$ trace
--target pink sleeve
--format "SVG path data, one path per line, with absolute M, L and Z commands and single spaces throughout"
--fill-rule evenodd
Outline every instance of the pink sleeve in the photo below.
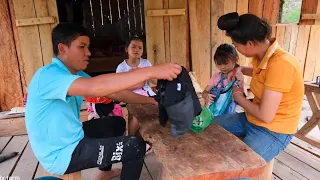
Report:
M 220 75 L 219 77 L 219 73 L 215 73 L 210 79 L 208 85 L 209 86 L 213 86 L 217 85 Z

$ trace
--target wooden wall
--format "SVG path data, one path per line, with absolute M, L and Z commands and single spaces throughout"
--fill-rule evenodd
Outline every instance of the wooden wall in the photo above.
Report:
M 320 62 L 319 58 L 320 46 L 320 25 L 277 25 L 275 31 L 276 37 L 281 47 L 292 54 L 297 57 L 301 64 L 304 74 L 304 81 L 315 81 L 316 76 L 320 76 Z
M 20 78 L 19 63 L 17 59 L 17 55 L 15 46 L 14 41 L 13 30 L 12 25 L 10 19 L 9 5 L 7 0 L 0 0 L 0 59 L 0 110 L 5 109 L 9 109 L 21 103 L 22 93 L 21 79 Z M 16 97 L 21 97 L 19 98 Z
M 230 0 L 226 1 L 222 0 L 203 0 L 199 1 L 195 0 L 189 0 L 190 31 L 191 50 L 192 70 L 196 72 L 197 78 L 202 88 L 206 86 L 212 73 L 216 71 L 216 67 L 212 60 L 215 51 L 218 46 L 223 43 L 231 43 L 231 39 L 225 36 L 224 32 L 218 29 L 217 24 L 217 20 L 222 15 L 231 12 L 238 12 L 239 14 L 252 13 L 267 20 L 271 24 L 276 24 L 279 11 L 280 0 L 242 0 Z M 251 60 L 241 55 L 240 56 L 240 64 L 245 65 L 249 65 Z
M 189 37 L 188 4 L 188 0 L 145 0 L 144 3 L 145 15 L 146 39 L 146 46 L 148 59 L 154 64 L 165 62 L 174 62 L 180 64 L 184 66 L 190 70 L 189 55 Z M 165 9 L 185 9 L 185 15 L 159 16 L 148 16 L 146 11 L 153 10 L 163 10 Z
M 53 55 L 51 39 L 51 33 L 52 29 L 55 25 L 54 23 L 50 23 L 38 25 L 18 26 L 17 27 L 16 20 L 23 20 L 32 18 L 51 17 L 57 19 L 58 15 L 56 5 L 56 0 L 1 0 L 0 7 L 0 39 L 1 43 L 0 62 L 0 111 L 8 110 L 16 106 L 21 106 L 23 94 L 27 92 L 27 86 L 29 83 L 36 70 L 44 65 L 49 64 Z

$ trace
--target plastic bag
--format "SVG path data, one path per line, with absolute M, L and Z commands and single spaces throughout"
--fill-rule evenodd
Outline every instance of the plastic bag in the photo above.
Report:
M 211 104 L 209 108 L 213 115 L 214 116 L 218 116 L 226 114 L 231 114 L 235 113 L 236 106 L 237 106 L 236 102 L 232 99 L 232 87 L 235 82 L 232 82 L 228 84 L 228 85 L 225 89 L 227 90 L 218 95 L 214 94 L 216 97 L 213 104 Z
M 195 133 L 197 134 L 201 132 L 207 127 L 209 126 L 213 119 L 213 115 L 212 113 L 207 107 L 203 106 L 202 105 L 202 110 L 200 114 L 201 115 L 196 116 L 193 120 L 192 125 L 190 129 L 191 130 Z

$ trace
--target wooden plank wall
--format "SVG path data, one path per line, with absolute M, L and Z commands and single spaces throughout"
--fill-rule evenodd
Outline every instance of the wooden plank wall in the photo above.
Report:
M 166 62 L 174 62 L 189 68 L 189 37 L 187 29 L 189 28 L 188 12 L 182 16 L 146 16 L 145 15 L 146 41 L 147 51 L 147 55 L 152 64 L 156 64 Z M 156 0 L 158 1 L 145 0 L 144 3 L 145 14 L 146 15 L 148 10 L 169 9 L 184 9 L 188 11 L 188 2 L 187 0 Z
M 215 64 L 212 62 L 215 51 L 218 46 L 223 43 L 231 43 L 231 39 L 225 36 L 223 31 L 220 31 L 217 27 L 217 20 L 222 15 L 231 12 L 238 12 L 239 14 L 252 13 L 264 18 L 271 24 L 276 24 L 280 4 L 280 0 L 261 1 L 251 0 L 231 0 L 227 1 L 219 0 L 205 0 L 199 1 L 193 0 L 189 0 L 190 32 L 191 49 L 192 71 L 195 71 L 198 80 L 202 88 L 205 88 L 211 76 L 216 70 Z M 242 65 L 250 65 L 250 59 L 240 55 L 239 62 Z
M 19 65 L 17 59 L 16 48 L 15 48 L 13 32 L 12 25 L 10 21 L 9 5 L 7 0 L 0 0 L 0 45 L 1 43 L 0 50 L 0 111 L 3 110 L 9 109 L 13 107 L 21 104 L 22 93 L 22 89 L 20 79 Z
M 58 20 L 58 14 L 56 6 L 56 0 L 10 0 L 6 1 L 2 0 L 0 4 L 0 13 L 1 19 L 0 32 L 0 38 L 6 46 L 1 46 L 1 50 L 5 50 L 0 52 L 0 65 L 1 69 L 0 78 L 0 111 L 10 110 L 12 107 L 21 106 L 22 94 L 27 92 L 27 86 L 29 83 L 36 70 L 44 65 L 49 64 L 53 55 L 51 39 L 51 32 L 56 23 L 54 24 L 33 25 L 29 26 L 17 27 L 15 23 L 17 19 L 22 19 L 53 16 Z
M 276 36 L 278 40 L 279 45 L 284 49 L 292 54 L 297 57 L 300 63 L 303 70 L 304 76 L 305 81 L 316 81 L 316 76 L 320 76 L 320 62 L 317 55 L 320 51 L 320 25 L 276 25 Z

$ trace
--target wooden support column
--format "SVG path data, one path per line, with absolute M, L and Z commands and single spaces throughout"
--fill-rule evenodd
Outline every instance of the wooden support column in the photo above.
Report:
M 317 11 L 318 5 L 318 1 L 320 0 L 302 0 L 302 3 L 301 14 L 315 14 Z M 299 23 L 299 25 L 311 25 L 315 24 L 315 20 L 309 19 L 310 20 L 305 20 L 301 19 Z
M 10 110 L 13 107 L 21 105 L 23 95 L 22 94 L 21 80 L 20 76 L 19 67 L 16 50 L 14 42 L 13 29 L 10 19 L 9 5 L 7 0 L 0 0 L 0 60 L 0 111 Z

